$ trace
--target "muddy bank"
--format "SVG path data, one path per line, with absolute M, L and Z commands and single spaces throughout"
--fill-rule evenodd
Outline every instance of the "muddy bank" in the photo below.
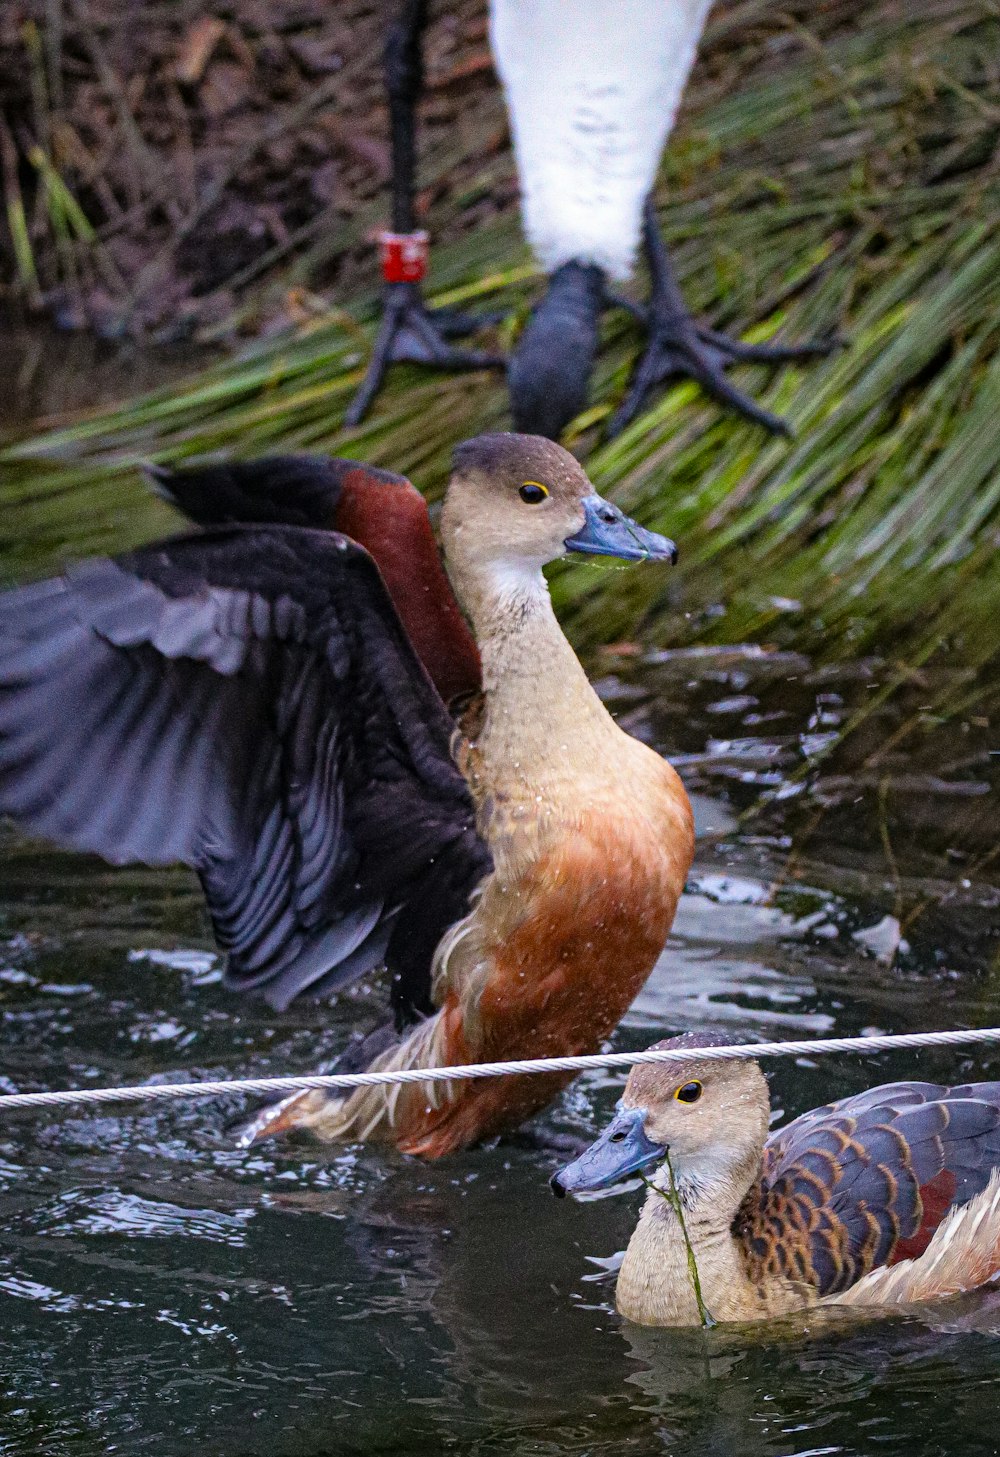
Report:
M 205 5 L 193 0 L 8 0 L 0 9 L 0 160 L 5 202 L 0 230 L 0 289 L 51 315 L 62 328 L 88 328 L 106 337 L 225 337 L 298 322 L 337 297 L 377 281 L 371 236 L 386 217 L 390 152 L 380 56 L 396 0 L 237 0 Z M 439 242 L 485 226 L 516 208 L 516 183 L 504 105 L 490 61 L 486 0 L 437 0 L 426 38 L 426 86 L 421 111 L 421 211 Z M 791 52 L 852 32 L 866 10 L 859 0 L 821 0 L 774 9 L 768 0 L 730 0 L 715 5 L 684 106 L 687 116 L 735 90 L 747 76 L 767 79 Z M 683 122 L 666 164 L 677 174 L 714 164 L 695 132 L 685 140 Z
M 144 335 L 170 339 L 197 330 L 255 329 L 285 311 L 308 309 L 309 301 L 295 287 L 331 288 L 357 265 L 371 266 L 369 236 L 382 215 L 390 162 L 380 62 L 388 10 L 383 0 L 282 0 L 236 0 L 212 6 L 151 0 L 17 0 L 0 8 L 0 141 L 7 223 L 0 247 L 0 281 L 7 292 L 47 311 L 64 328 L 89 328 L 104 336 Z M 427 187 L 419 201 L 425 213 L 443 189 L 459 193 L 488 158 L 506 152 L 507 129 L 488 54 L 485 0 L 461 0 L 438 10 L 427 37 L 427 91 L 422 113 L 424 156 L 446 161 L 446 182 Z M 506 156 L 497 176 L 462 208 L 461 228 L 514 201 L 512 171 Z M 262 298 L 259 286 L 298 258 L 303 265 L 285 278 L 284 296 Z

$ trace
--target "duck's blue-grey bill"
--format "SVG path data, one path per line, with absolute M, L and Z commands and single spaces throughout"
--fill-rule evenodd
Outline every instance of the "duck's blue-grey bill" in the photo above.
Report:
M 627 560 L 655 560 L 675 563 L 677 559 L 677 548 L 671 540 L 644 528 L 623 513 L 614 505 L 595 493 L 583 500 L 585 522 L 583 528 L 564 542 L 567 550 L 588 554 L 607 555 Z
M 558 1171 L 551 1180 L 552 1190 L 560 1197 L 569 1192 L 589 1191 L 604 1188 L 663 1159 L 667 1150 L 664 1146 L 649 1139 L 644 1128 L 646 1109 L 624 1108 L 619 1106 L 614 1118 L 598 1139 L 575 1160 Z

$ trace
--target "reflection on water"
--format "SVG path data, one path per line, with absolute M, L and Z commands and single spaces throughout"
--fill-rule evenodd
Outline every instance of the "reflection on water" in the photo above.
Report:
M 375 1148 L 319 1149 L 303 1141 L 236 1151 L 229 1126 L 244 1109 L 236 1102 L 9 1119 L 0 1128 L 0 1449 L 3 1453 L 302 1454 L 394 1452 L 763 1454 L 993 1452 L 997 1419 L 997 1296 L 983 1295 L 887 1321 L 804 1316 L 776 1327 L 673 1333 L 624 1327 L 602 1268 L 626 1242 L 639 1204 L 637 1193 L 579 1203 L 552 1200 L 546 1180 L 561 1156 L 517 1140 L 427 1166 Z M 763 1037 L 935 1027 L 995 1020 L 1000 881 L 993 807 L 1000 768 L 995 730 L 983 717 L 935 724 L 936 681 L 920 681 L 881 701 L 892 666 L 874 661 L 834 672 L 791 654 L 734 649 L 606 661 L 601 690 L 620 719 L 679 763 L 696 803 L 700 852 L 670 943 L 615 1040 L 627 1048 L 693 1025 Z M 168 1072 L 241 1076 L 309 1070 L 333 1057 L 352 1029 L 380 1019 L 385 987 L 359 989 L 330 1008 L 296 1007 L 282 1017 L 224 994 L 196 886 L 184 872 L 120 871 L 28 843 L 0 828 L 0 1087 L 24 1089 L 140 1080 Z M 1000 1077 L 1000 1050 L 773 1063 L 773 1104 L 788 1115 L 893 1076 Z M 539 1122 L 540 1133 L 590 1136 L 608 1115 L 623 1076 L 583 1076 Z M 830 736 L 856 723 L 848 741 L 827 756 Z
M 870 1452 L 883 1442 L 923 1452 L 991 1450 L 995 1412 L 996 1298 L 981 1297 L 888 1322 L 807 1318 L 764 1330 L 669 1333 L 625 1328 L 613 1311 L 613 1285 L 594 1274 L 625 1243 L 636 1213 L 637 1194 L 567 1205 L 552 1200 L 546 1179 L 560 1156 L 513 1142 L 427 1166 L 370 1147 L 323 1151 L 303 1142 L 236 1151 L 229 1130 L 238 1103 L 11 1119 L 0 1131 L 0 1348 L 5 1379 L 0 1435 L 4 1452 L 204 1450 L 219 1454 L 361 1452 Z M 942 784 L 996 784 L 985 728 L 964 732 L 962 763 L 943 771 L 941 744 L 924 738 L 910 752 L 904 784 L 867 788 L 869 744 L 851 743 L 799 780 L 820 692 L 804 664 L 741 664 L 737 694 L 723 654 L 637 665 L 602 685 L 610 703 L 681 764 L 694 794 L 702 840 L 671 942 L 615 1040 L 629 1047 L 695 1024 L 766 1037 L 944 1026 L 993 1016 L 998 896 L 980 795 L 942 794 L 945 810 L 928 830 L 920 785 L 934 763 Z M 223 993 L 196 889 L 184 872 L 121 871 L 26 844 L 8 831 L 1 845 L 0 995 L 4 1085 L 25 1088 L 141 1079 L 174 1069 L 191 1076 L 307 1070 L 333 1056 L 353 1027 L 380 1017 L 384 988 L 365 989 L 329 1008 L 297 1007 L 282 1018 Z M 789 1114 L 892 1076 L 1000 1076 L 1000 1052 L 773 1064 L 774 1102 Z M 584 1076 L 541 1121 L 541 1131 L 591 1135 L 620 1091 L 620 1074 Z M 866 934 L 888 917 L 903 924 L 905 947 L 890 948 Z M 883 741 L 912 711 L 905 695 L 880 723 Z M 855 774 L 848 810 L 827 787 Z M 858 682 L 837 688 L 845 714 L 859 702 Z M 775 727 L 746 734 L 750 714 Z M 772 798 L 748 817 L 764 782 Z

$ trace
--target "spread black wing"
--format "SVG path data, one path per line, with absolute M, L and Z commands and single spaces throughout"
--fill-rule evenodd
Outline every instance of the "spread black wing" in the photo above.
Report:
M 465 912 L 470 892 L 489 868 L 489 855 L 476 832 L 468 789 L 448 754 L 453 724 L 410 646 L 373 561 L 344 536 L 287 526 L 256 526 L 212 531 L 72 568 L 61 578 L 18 589 L 0 598 L 0 807 L 30 831 L 115 862 L 188 863 L 201 878 L 219 944 L 229 953 L 228 980 L 237 987 L 259 987 L 280 1008 L 302 990 L 328 991 L 386 961 L 395 970 L 397 1011 L 428 1011 L 430 955 L 444 929 Z
M 332 530 L 343 488 L 357 474 L 367 482 L 391 486 L 409 485 L 404 477 L 354 460 L 318 455 L 289 455 L 218 463 L 183 469 L 150 465 L 145 470 L 156 492 L 195 522 L 204 526 L 253 523 L 286 524 Z

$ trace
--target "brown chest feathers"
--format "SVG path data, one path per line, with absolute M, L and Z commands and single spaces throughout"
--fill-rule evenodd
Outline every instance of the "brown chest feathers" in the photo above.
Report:
M 532 809 L 486 795 L 480 812 L 487 821 L 497 869 L 484 884 L 471 914 L 445 937 L 437 961 L 436 988 L 448 1061 L 470 1058 L 488 1061 L 594 1052 L 614 1028 L 646 980 L 667 938 L 690 862 L 692 837 L 687 798 L 669 766 L 645 749 L 647 786 L 642 809 L 630 815 L 597 797 L 565 814 L 550 802 Z M 436 1155 L 467 1143 L 472 1126 L 480 1139 L 512 1127 L 551 1100 L 569 1076 L 500 1079 L 464 1085 L 436 1105 L 418 1095 L 409 1100 L 400 1128 L 400 1146 L 409 1151 Z

